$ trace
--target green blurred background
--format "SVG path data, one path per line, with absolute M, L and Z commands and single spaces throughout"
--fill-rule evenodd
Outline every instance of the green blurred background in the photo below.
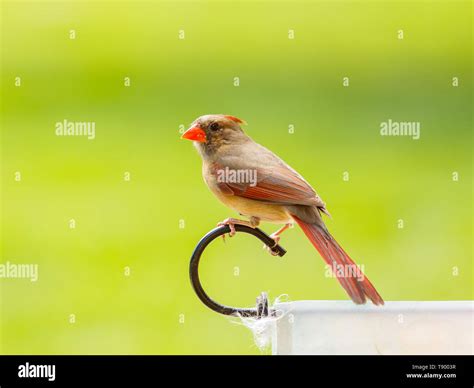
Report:
M 236 215 L 217 202 L 202 182 L 199 157 L 189 142 L 180 139 L 179 129 L 205 113 L 224 113 L 241 117 L 250 124 L 245 129 L 255 140 L 266 145 L 306 177 L 324 199 L 333 218 L 326 223 L 341 244 L 364 269 L 386 300 L 472 300 L 471 190 L 472 114 L 472 2 L 213 2 L 1 2 L 2 89 L 2 262 L 39 264 L 39 280 L 1 279 L 1 353 L 92 354 L 259 354 L 248 329 L 203 307 L 193 292 L 188 277 L 188 260 L 197 240 L 223 218 Z M 206 252 L 201 271 L 206 290 L 219 301 L 233 305 L 251 305 L 263 289 L 273 298 L 288 293 L 291 300 L 348 298 L 335 279 L 325 277 L 324 263 L 297 227 L 283 235 L 282 245 L 289 251 L 285 258 L 270 257 L 253 237 L 240 235 L 224 243 L 217 241 Z M 379 136 L 380 123 L 388 120 L 421 122 L 421 139 Z M 56 121 L 96 121 L 96 139 L 55 136 Z M 275 225 L 263 224 L 264 231 L 274 232 Z M 69 229 L 68 220 L 76 219 L 76 229 Z M 124 87 L 124 77 L 131 77 L 131 87 Z M 459 87 L 452 87 L 452 77 L 459 77 Z M 76 40 L 69 39 L 69 30 L 76 30 Z M 343 77 L 350 78 L 350 87 L 343 87 Z M 294 30 L 295 39 L 288 39 L 288 29 Z M 459 182 L 451 179 L 454 171 L 459 172 Z M 404 219 L 404 229 L 398 229 L 398 219 Z M 131 181 L 124 180 L 124 172 L 131 172 Z M 350 181 L 343 181 L 343 172 L 349 172 Z M 22 181 L 15 181 L 15 172 L 21 172 Z M 21 87 L 15 86 L 15 77 L 21 77 Z M 234 77 L 239 77 L 241 86 L 234 86 Z M 179 40 L 179 31 L 184 30 L 185 40 Z M 405 39 L 397 39 L 400 28 Z

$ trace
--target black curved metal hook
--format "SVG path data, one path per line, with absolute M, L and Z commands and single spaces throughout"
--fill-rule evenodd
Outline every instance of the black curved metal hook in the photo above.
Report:
M 199 263 L 202 254 L 211 241 L 230 232 L 230 227 L 226 225 L 215 228 L 207 233 L 199 242 L 195 248 L 190 261 L 190 267 L 189 272 L 192 285 L 195 292 L 201 301 L 208 307 L 214 311 L 226 315 L 237 315 L 247 317 L 253 317 L 260 318 L 264 316 L 274 315 L 275 311 L 269 311 L 267 294 L 263 293 L 257 298 L 257 306 L 255 309 L 247 308 L 236 308 L 223 305 L 210 298 L 204 290 L 199 279 Z M 237 224 L 235 227 L 236 232 L 244 232 L 256 236 L 276 254 L 281 257 L 286 253 L 286 250 L 279 245 L 269 236 L 260 229 Z

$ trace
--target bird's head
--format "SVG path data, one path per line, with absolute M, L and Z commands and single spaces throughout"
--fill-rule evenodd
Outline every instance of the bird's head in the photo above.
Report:
M 245 123 L 244 121 L 234 116 L 218 114 L 213 114 L 211 115 L 205 115 L 198 118 L 193 122 L 191 126 L 182 136 L 183 139 L 187 139 L 193 141 L 196 147 L 201 152 L 208 154 L 213 153 L 223 145 L 235 144 L 247 139 L 240 125 Z

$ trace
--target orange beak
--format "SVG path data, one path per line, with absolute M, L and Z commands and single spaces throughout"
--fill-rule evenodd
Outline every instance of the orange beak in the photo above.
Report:
M 190 128 L 182 135 L 182 137 L 180 138 L 200 142 L 206 142 L 206 135 L 203 129 L 202 129 L 198 126 L 194 126 Z

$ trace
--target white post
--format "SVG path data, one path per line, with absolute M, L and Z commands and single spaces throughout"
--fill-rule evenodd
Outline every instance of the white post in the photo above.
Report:
M 374 355 L 379 354 L 404 355 L 421 355 L 436 354 L 451 355 L 464 354 L 473 355 L 474 301 L 386 302 L 385 306 L 363 305 L 356 305 L 349 301 L 295 301 L 297 302 L 277 303 L 274 307 L 284 315 L 276 321 L 272 342 L 273 354 L 319 354 L 323 355 L 352 354 Z

